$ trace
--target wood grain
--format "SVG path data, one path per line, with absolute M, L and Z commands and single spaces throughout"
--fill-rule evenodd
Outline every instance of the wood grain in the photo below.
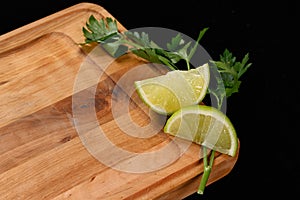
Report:
M 165 73 L 165 69 L 160 66 L 147 63 L 131 54 L 127 54 L 116 59 L 111 58 L 99 47 L 82 48 L 79 44 L 84 40 L 81 30 L 89 16 L 93 14 L 98 18 L 112 16 L 101 6 L 88 3 L 81 3 L 39 20 L 1 36 L 0 59 L 0 193 L 0 199 L 10 200 L 21 199 L 39 200 L 44 199 L 181 199 L 195 192 L 203 171 L 200 146 L 168 136 L 160 130 L 155 134 L 150 133 L 152 123 L 156 126 L 162 125 L 165 119 L 158 115 L 154 115 L 157 122 L 151 121 L 148 115 L 149 110 L 132 90 L 132 82 L 143 77 Z M 217 153 L 213 170 L 208 185 L 229 174 L 239 156 L 232 157 Z M 123 128 L 134 130 L 130 136 Z M 127 105 L 128 110 L 124 113 L 121 107 Z M 99 141 L 99 126 L 103 134 Z M 127 30 L 119 23 L 120 31 Z M 143 72 L 136 71 L 141 65 Z M 140 129 L 135 129 L 132 124 L 137 125 Z

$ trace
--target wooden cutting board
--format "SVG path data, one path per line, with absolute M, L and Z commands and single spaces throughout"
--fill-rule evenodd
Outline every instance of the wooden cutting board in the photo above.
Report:
M 0 199 L 10 200 L 21 199 L 143 199 L 181 199 L 196 192 L 203 170 L 203 163 L 200 157 L 201 146 L 172 138 L 161 131 L 153 135 L 150 130 L 153 123 L 147 114 L 148 110 L 132 90 L 126 87 L 141 77 L 142 73 L 132 70 L 141 67 L 151 76 L 164 72 L 160 66 L 152 65 L 130 54 L 125 55 L 113 60 L 99 47 L 82 48 L 79 43 L 83 42 L 82 28 L 91 14 L 99 19 L 103 17 L 114 17 L 101 6 L 88 3 L 81 3 L 0 36 Z M 235 164 L 238 156 L 232 157 L 217 153 L 208 185 L 229 174 Z M 120 31 L 126 30 L 118 21 Z M 123 104 L 128 109 L 122 110 Z

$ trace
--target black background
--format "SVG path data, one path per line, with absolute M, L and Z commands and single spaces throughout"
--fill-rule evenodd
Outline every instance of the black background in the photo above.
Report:
M 297 29 L 299 25 L 299 3 L 295 1 L 255 1 L 213 0 L 207 1 L 197 0 L 173 1 L 133 1 L 102 0 L 89 2 L 101 5 L 128 29 L 143 27 L 162 27 L 178 31 L 196 39 L 200 30 L 205 27 L 210 27 L 200 43 L 214 59 L 218 59 L 220 55 L 227 47 L 239 60 L 248 52 L 252 65 L 243 77 L 240 92 L 230 97 L 227 106 L 227 114 L 235 126 L 241 145 L 239 158 L 234 168 L 227 176 L 207 187 L 203 196 L 193 195 L 186 199 L 216 199 L 221 197 L 225 199 L 266 198 L 287 198 L 296 196 L 300 188 L 299 163 L 299 119 L 300 107 L 299 98 L 300 82 L 298 77 L 299 59 L 299 35 Z M 29 23 L 81 2 L 73 0 L 45 0 L 37 2 L 29 0 L 17 2 L 13 1 L 3 1 L 0 14 L 1 23 L 0 28 L 0 34 L 4 34 Z

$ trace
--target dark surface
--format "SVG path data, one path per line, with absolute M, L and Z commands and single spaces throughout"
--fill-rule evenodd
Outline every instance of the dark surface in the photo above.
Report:
M 207 187 L 203 196 L 195 194 L 186 199 L 216 199 L 221 197 L 226 199 L 263 198 L 282 197 L 289 198 L 297 195 L 297 190 L 300 186 L 299 170 L 300 170 L 298 144 L 300 103 L 299 98 L 300 82 L 298 77 L 299 59 L 299 35 L 296 29 L 299 25 L 299 2 L 286 1 L 271 1 L 267 3 L 260 1 L 223 1 L 219 0 L 207 1 L 186 0 L 180 3 L 157 1 L 116 1 L 111 0 L 103 1 L 88 1 L 101 5 L 124 25 L 128 29 L 143 27 L 161 27 L 175 30 L 196 39 L 200 30 L 205 27 L 210 28 L 200 43 L 214 59 L 218 59 L 220 53 L 227 47 L 239 59 L 249 51 L 250 60 L 253 64 L 242 80 L 240 91 L 229 99 L 227 106 L 227 114 L 235 126 L 241 143 L 240 155 L 237 163 L 232 171 L 227 176 Z M 44 0 L 38 3 L 30 0 L 20 3 L 8 2 L 2 3 L 0 35 L 73 5 L 82 1 L 69 0 L 63 1 Z

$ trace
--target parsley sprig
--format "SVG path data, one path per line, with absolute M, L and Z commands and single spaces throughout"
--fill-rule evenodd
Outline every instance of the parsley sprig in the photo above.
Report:
M 216 107 L 221 111 L 223 104 L 224 100 L 229 98 L 233 93 L 238 93 L 241 82 L 240 78 L 248 69 L 253 63 L 248 63 L 249 59 L 249 54 L 247 53 L 244 57 L 241 62 L 237 61 L 235 56 L 226 48 L 220 56 L 220 61 L 211 61 L 210 66 L 210 70 L 212 71 L 215 85 L 209 87 L 207 93 L 212 94 L 215 98 L 217 103 Z M 204 170 L 200 184 L 197 191 L 199 194 L 203 194 L 207 182 L 214 162 L 215 149 L 211 151 L 209 163 L 207 156 L 207 149 L 203 145 L 203 156 Z
M 190 42 L 186 43 L 182 38 L 181 34 L 177 34 L 167 45 L 167 50 L 161 47 L 149 38 L 148 34 L 144 32 L 139 33 L 139 32 L 126 31 L 122 33 L 118 32 L 117 22 L 111 18 L 108 17 L 104 19 L 103 18 L 98 21 L 93 15 L 91 15 L 85 27 L 83 27 L 83 33 L 85 37 L 85 44 L 96 42 L 102 44 L 103 48 L 112 56 L 117 57 L 129 51 L 140 57 L 145 59 L 153 63 L 157 63 L 166 65 L 172 70 L 178 70 L 177 63 L 182 60 L 186 62 L 188 71 L 190 68 L 190 60 L 194 54 L 196 50 L 198 43 L 209 28 L 204 28 L 200 33 L 194 45 Z
M 102 46 L 112 57 L 118 57 L 128 52 L 130 52 L 152 63 L 157 63 L 166 65 L 172 70 L 177 70 L 179 69 L 178 65 L 179 61 L 185 61 L 187 70 L 191 70 L 190 62 L 197 48 L 198 44 L 208 29 L 207 27 L 200 31 L 196 42 L 186 42 L 179 33 L 166 44 L 166 49 L 161 47 L 149 38 L 148 34 L 144 32 L 140 33 L 130 31 L 126 31 L 122 33 L 118 31 L 117 21 L 108 17 L 104 19 L 97 20 L 93 15 L 91 15 L 82 30 L 85 38 L 83 45 L 95 42 L 102 44 Z M 209 64 L 215 80 L 215 84 L 209 87 L 207 93 L 215 97 L 217 104 L 217 108 L 221 110 L 224 100 L 233 94 L 238 92 L 241 83 L 240 78 L 248 69 L 253 64 L 249 63 L 249 54 L 245 55 L 241 62 L 236 61 L 236 59 L 228 49 L 226 49 L 220 56 L 220 61 L 211 60 Z M 211 171 L 214 159 L 215 152 L 213 149 L 210 155 L 210 160 L 208 163 L 207 151 L 206 147 L 202 146 L 203 150 L 203 155 L 204 171 L 198 190 L 199 195 L 203 193 Z
M 215 86 L 209 87 L 208 93 L 212 94 L 217 100 L 217 106 L 219 110 L 223 104 L 223 99 L 230 97 L 234 93 L 238 93 L 241 82 L 240 78 L 248 69 L 253 63 L 248 63 L 249 59 L 249 52 L 245 55 L 241 62 L 236 61 L 236 57 L 226 48 L 220 56 L 220 61 L 211 61 L 210 68 L 214 76 L 213 77 L 216 83 Z

